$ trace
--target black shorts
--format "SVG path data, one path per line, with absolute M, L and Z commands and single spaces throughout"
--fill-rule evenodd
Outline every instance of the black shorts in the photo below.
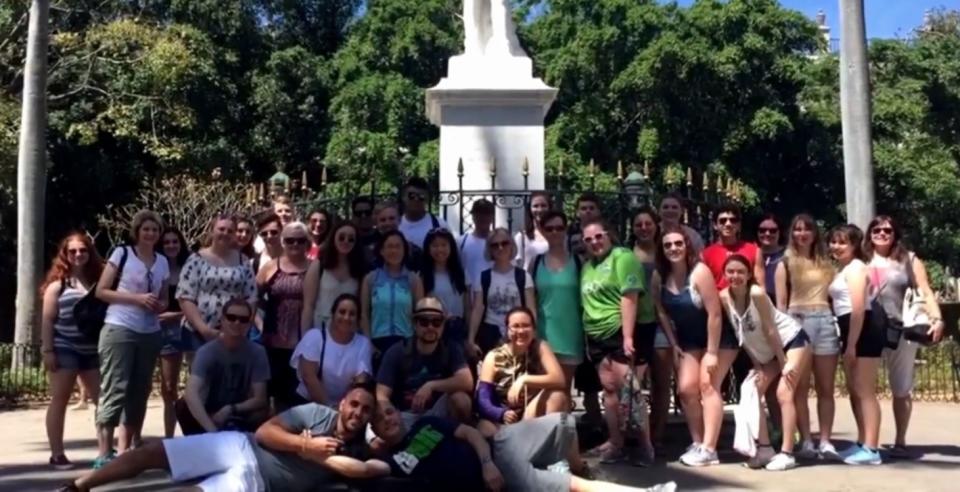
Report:
M 605 358 L 609 358 L 614 361 L 625 364 L 629 362 L 629 358 L 623 353 L 623 333 L 621 329 L 608 338 L 600 340 L 587 336 L 587 356 L 594 365 L 598 364 Z M 647 365 L 652 360 L 654 352 L 654 341 L 657 327 L 656 323 L 647 323 L 645 324 L 636 324 L 634 332 L 634 366 Z
M 784 348 L 784 353 L 794 349 L 802 348 L 810 344 L 810 339 L 806 332 L 802 328 L 793 338 L 785 343 Z
M 876 358 L 881 357 L 884 347 L 884 335 L 881 331 L 873 327 L 870 314 L 866 311 L 863 325 L 860 336 L 857 342 L 855 349 L 857 357 L 868 358 Z M 837 321 L 840 331 L 840 337 L 841 353 L 846 351 L 850 329 L 850 322 L 851 314 L 841 316 L 837 317 Z
M 680 348 L 685 352 L 706 350 L 708 341 L 707 326 L 701 327 L 690 327 L 687 329 L 677 329 L 676 334 Z M 718 349 L 739 349 L 739 344 L 733 328 L 726 316 L 722 316 L 721 335 Z

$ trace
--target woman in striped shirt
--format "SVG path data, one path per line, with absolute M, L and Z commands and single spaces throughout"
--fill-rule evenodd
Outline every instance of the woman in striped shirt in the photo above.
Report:
M 97 341 L 88 338 L 79 332 L 73 316 L 74 305 L 83 297 L 99 278 L 103 267 L 103 262 L 87 235 L 77 232 L 67 236 L 60 244 L 43 286 L 42 325 L 42 348 L 44 365 L 49 374 L 51 401 L 46 414 L 46 429 L 51 452 L 49 463 L 52 467 L 62 470 L 71 468 L 73 464 L 65 457 L 63 440 L 65 411 L 78 375 L 89 397 L 94 401 L 98 401 L 99 385 L 99 364 Z

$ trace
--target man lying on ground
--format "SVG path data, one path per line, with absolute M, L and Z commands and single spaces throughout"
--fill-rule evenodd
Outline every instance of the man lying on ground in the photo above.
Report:
M 135 477 L 147 470 L 158 469 L 169 471 L 174 483 L 203 478 L 197 486 L 204 491 L 228 492 L 313 491 L 335 480 L 335 475 L 350 478 L 381 476 L 390 471 L 382 461 L 365 461 L 368 450 L 363 438 L 363 433 L 374 411 L 376 401 L 369 383 L 356 381 L 339 405 L 339 412 L 324 406 L 311 403 L 292 408 L 264 423 L 254 435 L 232 431 L 196 435 L 153 442 L 121 455 L 104 467 L 63 486 L 60 491 L 86 491 L 105 484 Z
M 493 438 L 493 450 L 477 429 L 444 418 L 429 416 L 422 417 L 407 431 L 399 412 L 389 402 L 380 400 L 373 422 L 374 431 L 387 447 L 387 462 L 393 475 L 428 481 L 432 489 L 466 491 L 501 490 L 555 492 L 620 492 L 645 490 L 649 492 L 674 492 L 676 484 L 671 482 L 644 489 L 591 480 L 578 476 L 588 474 L 585 464 L 580 457 L 574 418 L 568 414 L 556 413 L 502 427 Z M 570 471 L 555 471 L 546 469 L 564 461 L 569 464 Z

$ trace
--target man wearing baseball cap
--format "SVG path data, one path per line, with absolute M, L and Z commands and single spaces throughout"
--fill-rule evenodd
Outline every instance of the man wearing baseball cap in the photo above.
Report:
M 381 400 L 390 400 L 400 413 L 405 423 L 410 426 L 420 417 L 428 415 L 449 418 L 463 423 L 469 420 L 472 408 L 471 394 L 473 386 L 473 378 L 467 366 L 461 347 L 457 344 L 446 344 L 442 338 L 446 314 L 441 302 L 436 297 L 426 297 L 417 302 L 413 315 L 415 330 L 414 336 L 389 348 L 383 358 L 377 377 L 377 397 Z

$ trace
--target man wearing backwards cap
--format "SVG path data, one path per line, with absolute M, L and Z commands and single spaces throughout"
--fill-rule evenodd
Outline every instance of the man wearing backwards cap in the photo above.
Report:
M 413 314 L 415 332 L 413 337 L 395 345 L 386 351 L 378 373 L 377 382 L 377 396 L 379 400 L 389 400 L 401 413 L 404 422 L 410 425 L 419 417 L 427 415 L 446 417 L 463 423 L 469 420 L 472 407 L 470 395 L 473 387 L 473 378 L 467 366 L 461 347 L 457 344 L 447 345 L 442 338 L 446 315 L 442 304 L 436 297 L 425 297 L 418 302 Z

